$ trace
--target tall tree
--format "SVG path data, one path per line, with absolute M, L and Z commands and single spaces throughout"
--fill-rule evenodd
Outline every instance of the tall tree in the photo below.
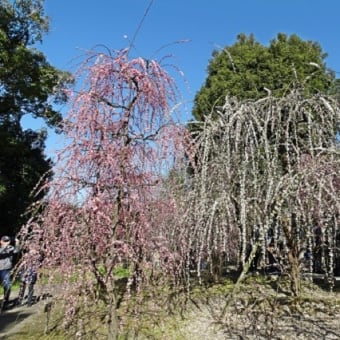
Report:
M 337 100 L 320 94 L 309 97 L 303 96 L 303 89 L 297 89 L 282 98 L 268 96 L 257 101 L 243 101 L 227 98 L 223 107 L 207 117 L 203 129 L 198 133 L 200 170 L 192 179 L 191 212 L 188 216 L 188 225 L 192 226 L 188 233 L 188 238 L 196 251 L 198 258 L 206 258 L 209 265 L 213 264 L 215 251 L 221 258 L 226 251 L 230 258 L 235 248 L 240 250 L 240 263 L 245 267 L 249 249 L 256 246 L 261 249 L 261 267 L 265 268 L 267 261 L 266 255 L 270 248 L 281 256 L 283 266 L 281 270 L 287 270 L 291 279 L 291 290 L 294 295 L 300 295 L 300 264 L 299 254 L 305 252 L 315 255 L 316 248 L 327 246 L 328 261 L 324 261 L 323 271 L 332 279 L 336 246 L 336 236 L 339 232 L 340 194 L 340 155 L 335 136 L 339 132 L 340 110 Z M 284 267 L 285 260 L 289 264 L 288 269 Z M 309 267 L 313 268 L 313 256 Z M 299 135 L 301 128 L 305 133 Z
M 52 165 L 50 160 L 45 157 L 44 152 L 46 135 L 45 131 L 23 130 L 12 123 L 0 126 L 0 167 L 1 171 L 0 178 L 0 204 L 1 208 L 0 221 L 2 226 L 1 230 L 1 234 L 14 234 L 18 229 L 28 218 L 23 214 L 27 208 L 35 198 L 31 196 L 32 191 L 44 174 L 50 171 Z M 40 198 L 44 193 L 39 194 Z
M 288 37 L 283 34 L 278 34 L 277 38 L 271 41 L 268 47 L 262 45 L 252 36 L 238 35 L 238 41 L 233 45 L 215 53 L 214 58 L 209 64 L 207 81 L 195 98 L 194 115 L 200 123 L 196 129 L 197 138 L 203 138 L 196 162 L 201 164 L 200 178 L 205 181 L 204 185 L 198 184 L 201 191 L 218 183 L 224 183 L 222 193 L 216 187 L 212 198 L 205 190 L 204 194 L 215 203 L 202 203 L 198 206 L 207 206 L 208 212 L 201 207 L 198 214 L 205 225 L 204 213 L 210 219 L 211 213 L 208 207 L 215 206 L 214 217 L 228 219 L 229 228 L 237 226 L 240 231 L 240 242 L 241 264 L 245 265 L 248 244 L 255 240 L 260 240 L 263 256 L 267 246 L 267 232 L 272 224 L 278 223 L 282 226 L 281 233 L 285 233 L 285 242 L 288 243 L 292 275 L 297 280 L 292 283 L 292 291 L 298 295 L 299 290 L 297 257 L 299 248 L 299 224 L 304 224 L 304 229 L 313 224 L 325 225 L 321 218 L 316 222 L 293 209 L 305 203 L 292 183 L 288 197 L 272 199 L 282 178 L 288 182 L 301 177 L 306 163 L 303 159 L 313 159 L 316 163 L 313 171 L 321 171 L 325 155 L 320 156 L 318 149 L 331 150 L 330 164 L 335 160 L 333 169 L 338 168 L 338 155 L 335 147 L 337 135 L 339 131 L 339 112 L 335 102 L 324 96 L 336 93 L 336 80 L 333 73 L 327 69 L 324 60 L 326 56 L 317 43 L 302 40 L 295 35 Z M 320 188 L 321 183 L 305 184 L 310 195 L 316 194 L 310 187 Z M 227 205 L 227 213 L 220 215 L 224 208 L 218 208 L 219 200 Z M 310 204 L 321 206 L 320 200 L 309 196 Z M 333 170 L 328 181 L 335 191 L 339 190 L 333 182 Z M 285 202 L 281 212 L 274 211 L 281 200 Z M 248 221 L 251 211 L 250 204 L 256 209 L 252 218 Z M 336 216 L 336 212 L 327 212 L 330 216 Z M 215 171 L 220 174 L 209 178 Z M 309 179 L 313 177 L 317 178 L 317 173 L 313 173 Z M 224 232 L 219 230 L 214 233 L 220 235 Z M 274 221 L 278 214 L 280 222 Z M 264 102 L 267 109 L 261 108 Z M 210 238 L 215 234 L 209 231 Z M 220 159 L 224 153 L 226 159 Z
M 68 288 L 65 292 L 66 311 L 65 318 L 71 327 L 68 331 L 76 331 L 84 336 L 96 337 L 98 317 L 107 322 L 107 339 L 115 339 L 118 335 L 118 311 L 124 287 L 132 292 L 141 288 L 151 274 L 152 260 L 157 255 L 159 265 L 165 273 L 176 265 L 175 256 L 161 231 L 161 224 L 166 220 L 164 211 L 171 209 L 171 203 L 160 204 L 160 187 L 167 162 L 181 150 L 180 143 L 183 128 L 175 124 L 171 115 L 171 106 L 175 104 L 175 89 L 172 79 L 156 61 L 140 58 L 130 59 L 128 50 L 106 53 L 94 52 L 87 57 L 78 78 L 84 81 L 82 89 L 75 94 L 72 100 L 73 106 L 65 120 L 64 129 L 69 142 L 65 150 L 60 153 L 55 177 L 43 187 L 49 189 L 48 202 L 42 214 L 35 217 L 28 226 L 27 232 L 34 237 L 27 245 L 43 251 L 43 266 L 51 266 L 49 270 L 57 269 L 59 275 L 63 275 Z M 127 273 L 128 281 L 118 289 L 116 271 L 123 267 Z M 76 285 L 72 277 L 78 277 Z
M 258 99 L 267 95 L 269 90 L 274 96 L 281 96 L 288 93 L 291 88 L 297 84 L 303 85 L 305 93 L 311 95 L 319 92 L 328 93 L 333 86 L 335 79 L 334 73 L 327 69 L 325 61 L 327 54 L 323 52 L 321 46 L 316 42 L 303 40 L 296 35 L 288 36 L 279 32 L 276 38 L 272 40 L 268 46 L 263 45 L 257 41 L 253 35 L 247 36 L 243 34 L 238 35 L 237 40 L 233 45 L 227 46 L 219 51 L 214 51 L 207 69 L 208 74 L 205 83 L 195 97 L 193 112 L 194 117 L 199 121 L 203 121 L 205 116 L 213 112 L 215 107 L 222 106 L 226 95 L 234 96 L 240 99 Z
M 21 120 L 24 115 L 43 118 L 49 127 L 58 127 L 61 121 L 61 115 L 52 105 L 67 101 L 62 89 L 70 80 L 68 73 L 63 72 L 50 65 L 43 54 L 33 47 L 41 41 L 44 33 L 48 32 L 48 20 L 44 13 L 42 0 L 15 1 L 1 0 L 0 5 L 0 132 L 2 136 L 0 154 L 0 199 L 2 204 L 0 216 L 1 232 L 13 234 L 24 220 L 21 215 L 32 201 L 30 194 L 41 175 L 50 169 L 51 163 L 44 154 L 46 132 L 24 131 L 21 125 Z

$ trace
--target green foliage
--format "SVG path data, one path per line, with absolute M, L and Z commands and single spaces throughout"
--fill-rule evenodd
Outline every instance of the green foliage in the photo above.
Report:
M 130 277 L 131 273 L 131 269 L 126 267 L 120 266 L 114 269 L 114 275 L 121 279 Z
M 42 36 L 48 29 L 48 21 L 44 14 L 42 6 L 43 1 L 16 1 L 12 4 L 7 0 L 0 0 L 0 116 L 1 120 L 6 119 L 13 121 L 20 122 L 21 117 L 26 114 L 42 118 L 51 126 L 56 126 L 61 120 L 61 115 L 57 111 L 53 109 L 49 99 L 53 95 L 54 103 L 60 103 L 66 100 L 65 94 L 61 91 L 71 80 L 69 74 L 58 70 L 48 63 L 44 55 L 32 46 L 41 40 Z
M 288 93 L 291 88 L 299 84 L 303 85 L 307 96 L 320 92 L 328 93 L 333 86 L 335 79 L 334 73 L 327 69 L 325 62 L 326 55 L 317 42 L 305 41 L 295 35 L 288 36 L 281 33 L 270 42 L 269 46 L 265 46 L 256 41 L 253 35 L 248 36 L 241 34 L 237 37 L 237 41 L 232 46 L 226 46 L 223 50 L 214 52 L 207 69 L 208 76 L 205 83 L 195 97 L 193 112 L 194 117 L 199 121 L 203 121 L 205 116 L 213 112 L 215 107 L 224 104 L 226 95 L 235 96 L 239 99 L 258 99 L 267 95 L 269 90 L 275 96 L 280 97 Z
M 46 132 L 41 130 L 37 132 L 30 130 L 22 131 L 20 127 L 14 128 L 14 125 L 9 124 L 0 126 L 0 181 L 2 189 L 0 193 L 0 204 L 1 208 L 0 219 L 0 224 L 3 226 L 2 233 L 11 233 L 17 229 L 26 220 L 23 215 L 28 205 L 32 204 L 33 198 L 30 193 L 39 180 L 41 176 L 51 168 L 51 161 L 45 158 L 43 151 L 44 151 Z
M 113 273 L 118 279 L 127 278 L 131 275 L 131 270 L 129 267 L 125 267 L 121 265 L 118 265 L 113 271 Z M 103 276 L 107 275 L 107 269 L 104 265 L 100 265 L 98 268 L 98 272 L 101 276 L 105 277 Z
M 35 43 L 41 42 L 43 34 L 48 31 L 48 18 L 44 15 L 43 6 L 43 0 L 14 1 L 0 0 L 0 203 L 1 207 L 0 222 L 2 227 L 1 234 L 6 233 L 14 234 L 24 220 L 23 213 L 32 200 L 31 192 L 42 175 L 51 168 L 51 161 L 44 155 L 46 131 L 24 131 L 21 125 L 21 118 L 25 115 L 42 118 L 48 126 L 57 128 L 62 118 L 60 113 L 52 105 L 65 102 L 67 98 L 62 89 L 72 81 L 68 73 L 63 72 L 50 65 L 43 54 L 34 48 Z
M 335 95 L 335 96 L 339 103 L 340 101 L 340 79 L 336 79 L 334 85 L 331 90 L 331 94 Z

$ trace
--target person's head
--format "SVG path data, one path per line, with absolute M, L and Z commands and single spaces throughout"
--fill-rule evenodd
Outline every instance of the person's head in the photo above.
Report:
M 2 236 L 0 240 L 1 246 L 3 247 L 9 245 L 11 240 L 10 237 L 5 235 L 6 236 Z

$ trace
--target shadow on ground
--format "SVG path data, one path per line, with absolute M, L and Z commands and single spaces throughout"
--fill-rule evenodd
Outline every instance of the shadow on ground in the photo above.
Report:
M 14 302 L 12 302 L 7 309 L 2 311 L 0 315 L 0 340 L 6 339 L 8 335 L 14 331 L 16 327 L 20 325 L 25 320 L 36 313 L 38 305 L 34 305 L 30 307 L 26 306 L 27 305 L 21 306 L 15 306 Z

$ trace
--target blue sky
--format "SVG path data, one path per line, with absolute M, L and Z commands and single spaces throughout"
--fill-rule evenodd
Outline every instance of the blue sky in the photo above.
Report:
M 328 55 L 326 62 L 328 67 L 340 73 L 340 1 L 336 0 L 211 0 L 154 0 L 138 31 L 139 26 L 151 0 L 45 0 L 45 12 L 50 18 L 50 32 L 44 37 L 42 45 L 37 47 L 43 51 L 51 64 L 61 69 L 72 71 L 75 65 L 75 59 L 96 45 L 102 44 L 112 49 L 126 48 L 137 31 L 138 33 L 134 42 L 134 56 L 159 58 L 172 53 L 171 63 L 177 66 L 184 73 L 188 86 L 183 83 L 179 85 L 189 111 L 185 115 L 185 119 L 190 119 L 190 110 L 195 93 L 200 89 L 206 77 L 206 69 L 213 50 L 233 44 L 239 33 L 254 34 L 256 39 L 265 45 L 280 32 L 288 34 L 295 33 L 303 39 L 317 41 Z M 47 144 L 47 151 L 50 155 L 59 147 L 60 139 L 51 132 Z M 42 123 L 26 120 L 26 127 L 37 128 Z M 171 44 L 186 39 L 191 41 L 183 44 Z M 155 55 L 156 50 L 170 44 Z

